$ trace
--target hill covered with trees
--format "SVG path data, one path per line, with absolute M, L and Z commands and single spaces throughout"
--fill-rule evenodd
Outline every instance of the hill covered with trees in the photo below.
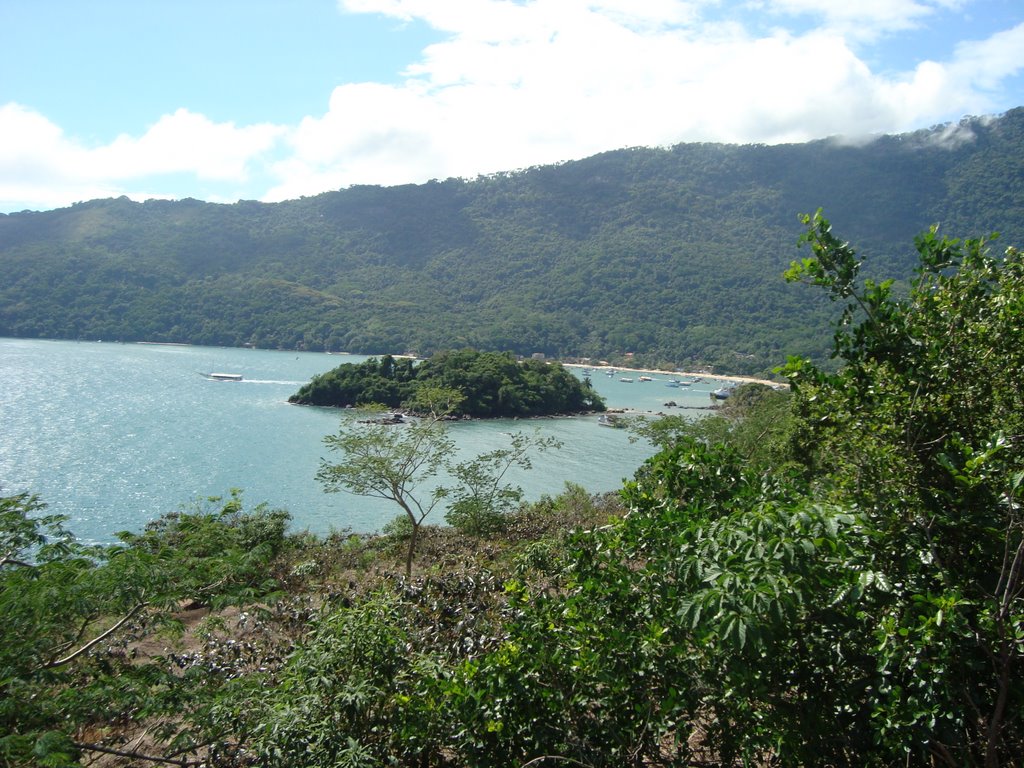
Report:
M 663 149 L 621 149 L 578 161 L 465 180 L 455 179 L 394 187 L 360 186 L 277 204 L 94 200 L 58 210 L 0 215 L 0 336 L 164 341 L 219 345 L 339 350 L 369 354 L 461 348 L 609 358 L 632 351 L 645 363 L 713 364 L 719 372 L 762 373 L 791 353 L 822 358 L 828 347 L 828 303 L 777 279 L 793 256 L 799 215 L 822 207 L 861 247 L 871 273 L 908 279 L 914 258 L 906 243 L 932 223 L 971 237 L 1001 231 L 1009 242 L 1024 241 L 1024 110 L 855 145 L 829 140 L 780 147 L 685 144 Z

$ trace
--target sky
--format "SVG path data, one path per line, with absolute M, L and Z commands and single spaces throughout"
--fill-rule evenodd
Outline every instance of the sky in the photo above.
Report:
M 958 122 L 966 116 L 998 115 L 1024 103 L 1024 0 L 169 0 L 0 0 L 0 213 L 57 208 L 96 198 L 282 201 L 361 184 L 395 185 L 485 175 L 568 161 L 627 146 L 670 146 L 681 142 L 786 143 L 841 136 L 850 141 Z

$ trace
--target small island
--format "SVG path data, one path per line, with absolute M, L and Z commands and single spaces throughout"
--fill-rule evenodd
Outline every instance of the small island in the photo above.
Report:
M 463 398 L 450 415 L 459 418 L 518 418 L 563 415 L 605 411 L 606 405 L 587 380 L 580 380 L 560 364 L 531 359 L 519 361 L 509 353 L 483 352 L 468 349 L 440 352 L 422 362 L 386 355 L 356 364 L 346 363 L 315 377 L 289 398 L 289 403 L 341 407 L 379 405 L 389 409 L 399 409 L 414 401 L 420 388 L 431 387 L 457 390 Z

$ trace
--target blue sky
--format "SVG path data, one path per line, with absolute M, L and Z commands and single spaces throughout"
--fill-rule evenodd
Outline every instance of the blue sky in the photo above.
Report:
M 0 212 L 49 209 L 99 197 L 284 200 L 358 184 L 397 184 L 492 173 L 568 160 L 626 146 L 662 146 L 691 141 L 781 143 L 841 135 L 853 140 L 959 121 L 965 115 L 994 115 L 1024 104 L 1024 2 L 1017 0 L 305 0 L 0 0 Z

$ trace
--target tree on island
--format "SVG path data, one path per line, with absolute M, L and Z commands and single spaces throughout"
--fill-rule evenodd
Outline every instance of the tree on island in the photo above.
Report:
M 468 349 L 439 353 L 416 366 L 410 359 L 397 360 L 388 355 L 357 364 L 347 363 L 315 377 L 289 399 L 291 403 L 339 407 L 353 407 L 376 404 L 389 408 L 398 408 L 415 399 L 420 388 L 434 388 L 457 391 L 461 396 L 458 404 L 446 414 L 451 417 L 487 418 L 547 416 L 606 410 L 604 402 L 587 381 L 581 381 L 560 365 L 532 359 L 518 361 L 509 353 L 483 352 Z
M 462 406 L 463 397 L 457 390 L 423 386 L 407 405 L 425 417 L 400 425 L 346 421 L 337 433 L 323 438 L 328 449 L 342 454 L 342 461 L 334 463 L 322 458 L 316 477 L 327 493 L 346 491 L 358 495 L 392 501 L 401 508 L 410 530 L 405 566 L 406 577 L 410 577 L 421 525 L 442 501 L 449 500 L 448 522 L 467 533 L 476 534 L 498 525 L 503 514 L 522 499 L 522 490 L 504 481 L 507 472 L 514 467 L 530 469 L 530 451 L 543 451 L 561 446 L 554 438 L 529 437 L 521 433 L 513 435 L 509 447 L 496 449 L 466 461 L 454 461 L 455 442 L 450 436 L 446 418 Z M 456 481 L 454 487 L 429 483 L 442 471 Z

